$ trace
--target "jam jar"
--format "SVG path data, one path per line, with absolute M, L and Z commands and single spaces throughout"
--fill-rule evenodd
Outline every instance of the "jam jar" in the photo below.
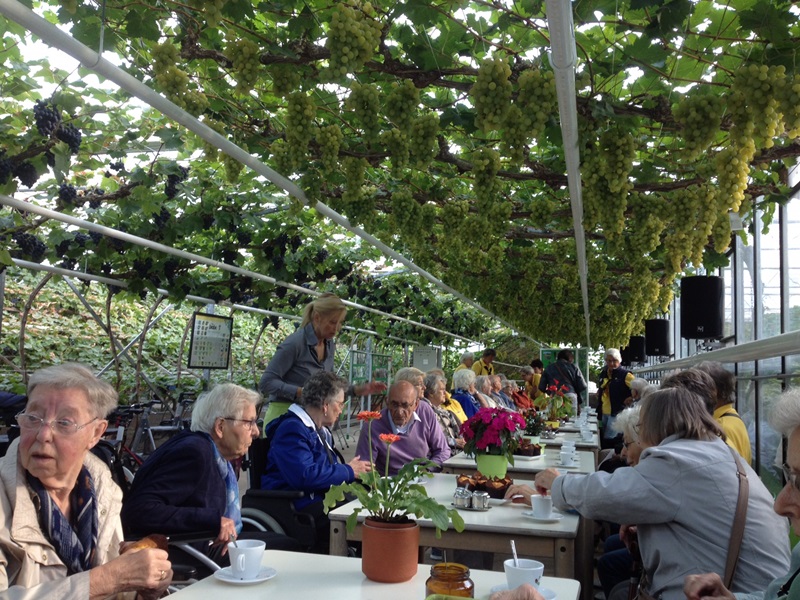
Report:
M 437 594 L 468 598 L 474 598 L 474 584 L 470 577 L 470 570 L 464 565 L 457 563 L 445 562 L 436 564 L 431 567 L 430 576 L 426 582 L 426 596 Z

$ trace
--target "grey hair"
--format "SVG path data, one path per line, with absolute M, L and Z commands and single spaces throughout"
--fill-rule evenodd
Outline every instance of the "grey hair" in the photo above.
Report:
M 637 391 L 639 395 L 640 400 L 657 388 L 651 384 L 646 380 L 642 378 L 635 378 L 630 385 L 631 389 Z
M 714 361 L 703 361 L 693 367 L 708 374 L 713 380 L 716 387 L 716 401 L 719 406 L 734 402 L 734 395 L 736 387 L 736 376 L 731 372 L 724 368 L 721 363 Z
M 334 373 L 325 371 L 319 371 L 310 377 L 303 386 L 302 394 L 297 403 L 304 408 L 310 407 L 321 409 L 332 401 L 338 394 L 338 392 L 345 392 L 348 387 L 348 382 Z
M 96 377 L 94 373 L 88 366 L 74 362 L 59 364 L 37 370 L 31 376 L 28 383 L 27 392 L 28 398 L 38 386 L 50 387 L 57 389 L 78 389 L 85 393 L 88 399 L 90 412 L 102 420 L 118 406 L 118 396 L 117 392 L 112 385 Z
M 713 415 L 716 407 L 716 386 L 713 379 L 707 372 L 695 368 L 691 368 L 686 370 L 673 373 L 665 377 L 662 381 L 661 388 L 671 388 L 682 387 L 689 390 L 703 399 L 709 414 Z
M 622 358 L 619 349 L 615 348 L 610 348 L 605 351 L 605 353 L 604 357 L 611 357 L 621 362 Z
M 397 371 L 394 377 L 394 381 L 408 381 L 415 385 L 417 379 L 426 376 L 424 372 L 414 367 L 403 367 Z
M 444 376 L 437 373 L 429 373 L 425 376 L 424 381 L 425 389 L 424 396 L 427 397 L 434 392 L 437 385 L 441 382 L 446 384 L 446 379 Z
M 461 355 L 460 360 L 460 362 L 464 362 L 465 360 L 472 359 L 474 360 L 474 353 L 472 352 L 465 352 Z
M 258 392 L 230 383 L 221 383 L 214 386 L 211 390 L 200 395 L 195 403 L 192 411 L 191 430 L 197 432 L 211 433 L 217 418 L 240 418 L 248 405 L 256 405 L 260 402 L 262 397 Z
M 788 437 L 800 426 L 800 388 L 795 387 L 789 389 L 781 394 L 777 400 L 772 405 L 769 420 L 772 427 L 780 433 Z
M 524 366 L 521 370 L 521 373 L 525 375 L 530 375 L 534 374 L 534 371 L 532 367 L 528 366 Z
M 638 427 L 641 409 L 641 405 L 637 403 L 630 407 L 625 409 L 618 414 L 613 425 L 614 430 L 621 434 L 630 440 L 635 442 L 639 441 Z
M 704 399 L 687 387 L 678 386 L 663 388 L 653 392 L 645 399 L 641 401 L 639 440 L 648 445 L 657 445 L 672 434 L 682 439 L 709 441 L 717 437 L 725 438 L 724 434 L 716 421 L 708 411 Z
M 477 391 L 482 391 L 484 384 L 488 381 L 491 388 L 491 381 L 490 376 L 483 375 L 477 376 L 475 382 Z
M 462 389 L 467 390 L 476 380 L 476 374 L 470 369 L 460 369 L 453 374 L 453 387 L 456 389 Z

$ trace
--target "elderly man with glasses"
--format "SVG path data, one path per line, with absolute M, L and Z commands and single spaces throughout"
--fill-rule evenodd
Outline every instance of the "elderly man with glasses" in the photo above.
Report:
M 259 433 L 256 417 L 256 406 L 262 397 L 257 392 L 229 383 L 217 385 L 198 399 L 192 411 L 191 431 L 181 432 L 159 447 L 145 462 L 137 472 L 128 495 L 124 500 L 121 517 L 126 535 L 132 537 L 156 533 L 167 535 L 213 531 L 217 534 L 210 549 L 205 543 L 197 546 L 222 566 L 227 566 L 227 543 L 241 535 L 242 525 L 238 481 L 230 461 L 243 456 Z M 282 535 L 257 532 L 240 536 L 266 540 L 268 549 L 300 549 L 296 542 Z
M 386 444 L 380 440 L 380 434 L 388 433 L 399 435 L 401 440 L 392 444 L 388 471 L 390 475 L 396 474 L 402 466 L 416 458 L 427 458 L 440 465 L 451 456 L 450 449 L 433 410 L 429 404 L 419 401 L 420 393 L 413 382 L 402 380 L 394 383 L 389 389 L 386 406 L 381 412 L 381 417 L 372 422 L 372 449 L 370 445 L 369 427 L 362 427 L 355 455 L 363 457 L 372 457 L 377 471 L 381 473 L 385 472 L 388 449 Z

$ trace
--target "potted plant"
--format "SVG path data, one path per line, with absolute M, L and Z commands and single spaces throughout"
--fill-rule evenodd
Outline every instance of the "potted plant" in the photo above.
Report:
M 481 408 L 470 418 L 461 425 L 461 433 L 465 441 L 464 452 L 471 455 L 475 456 L 479 471 L 486 477 L 504 478 L 506 474 L 508 463 L 514 464 L 513 453 L 519 445 L 519 441 L 526 424 L 525 419 L 518 413 L 499 408 Z
M 534 409 L 530 409 L 522 414 L 524 415 L 525 421 L 524 437 L 532 444 L 540 444 L 540 436 L 545 427 L 545 422 L 543 417 L 540 412 Z
M 396 475 L 388 476 L 389 455 L 392 444 L 401 442 L 401 436 L 393 434 L 381 434 L 379 439 L 388 445 L 385 472 L 381 474 L 374 468 L 374 459 L 370 451 L 370 462 L 373 466 L 371 472 L 363 473 L 358 481 L 331 486 L 323 501 L 326 513 L 346 499 L 346 493 L 360 500 L 346 520 L 347 532 L 355 530 L 359 515 L 363 512 L 367 514 L 362 531 L 362 571 L 371 580 L 388 583 L 402 582 L 411 579 L 417 572 L 419 540 L 419 526 L 411 517 L 430 519 L 436 527 L 436 536 L 441 537 L 441 531 L 448 528 L 451 522 L 455 530 L 461 532 L 464 528 L 464 522 L 457 510 L 446 508 L 435 499 L 428 496 L 425 488 L 420 482 L 423 478 L 432 477 L 431 469 L 439 466 L 429 460 L 420 458 L 404 465 Z M 380 418 L 380 411 L 363 411 L 357 415 L 358 420 L 367 423 L 371 449 L 371 421 Z
M 543 410 L 547 410 L 547 418 L 546 425 L 556 430 L 560 425 L 562 420 L 568 418 L 572 413 L 572 403 L 564 395 L 568 389 L 566 385 L 559 385 L 558 380 L 554 380 L 554 383 L 547 387 L 546 392 L 539 407 Z

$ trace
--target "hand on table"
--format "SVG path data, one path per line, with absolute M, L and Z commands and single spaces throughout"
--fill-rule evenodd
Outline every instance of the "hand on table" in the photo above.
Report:
M 724 585 L 719 575 L 715 573 L 704 573 L 706 574 L 692 575 L 687 576 L 684 581 L 684 592 L 688 600 L 706 600 L 717 599 L 734 600 L 734 596 Z
M 507 590 L 496 592 L 490 596 L 490 600 L 544 600 L 544 597 L 530 584 L 526 583 L 512 590 Z
M 512 484 L 507 490 L 504 497 L 506 499 L 513 499 L 513 503 L 523 503 L 531 506 L 531 496 L 536 494 L 535 490 L 524 484 Z

